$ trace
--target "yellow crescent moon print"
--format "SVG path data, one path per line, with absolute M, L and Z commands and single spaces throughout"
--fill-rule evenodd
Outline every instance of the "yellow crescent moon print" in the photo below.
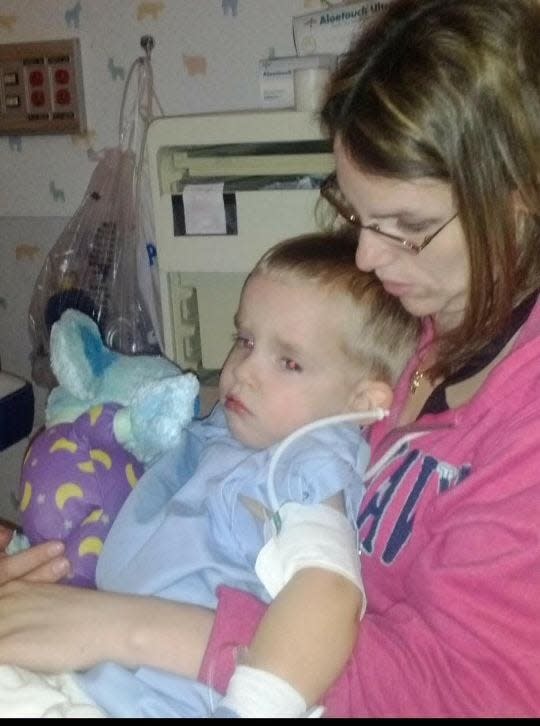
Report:
M 99 538 L 94 536 L 90 536 L 83 539 L 79 545 L 78 552 L 79 556 L 83 556 L 91 554 L 97 556 L 100 554 L 103 547 L 103 541 Z
M 68 500 L 74 497 L 78 498 L 82 498 L 84 495 L 82 488 L 77 484 L 69 482 L 60 485 L 56 491 L 55 497 L 55 501 L 58 508 L 62 510 Z
M 82 525 L 86 524 L 93 523 L 100 520 L 101 517 L 103 513 L 103 509 L 99 508 L 94 510 L 83 520 Z
M 95 472 L 95 468 L 93 463 L 91 460 L 83 462 L 77 464 L 77 468 L 82 472 L 91 474 Z
M 132 488 L 136 485 L 138 480 L 137 476 L 134 471 L 132 463 L 128 463 L 125 469 L 126 477 L 128 482 Z
M 21 512 L 24 512 L 28 506 L 30 502 L 32 494 L 32 486 L 29 481 L 25 481 L 24 488 L 22 498 L 19 507 Z
M 103 411 L 103 405 L 97 405 L 89 409 L 88 413 L 90 420 L 91 425 L 94 426 L 99 419 Z
M 78 447 L 76 443 L 67 439 L 63 437 L 56 440 L 50 449 L 50 453 L 61 450 L 66 450 L 72 453 L 76 453 Z
M 92 460 L 99 461 L 108 471 L 112 466 L 112 462 L 111 458 L 105 451 L 98 449 L 91 449 L 90 452 L 90 456 Z

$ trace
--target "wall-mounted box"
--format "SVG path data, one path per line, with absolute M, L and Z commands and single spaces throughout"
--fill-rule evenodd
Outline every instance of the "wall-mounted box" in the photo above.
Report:
M 303 69 L 316 68 L 324 68 L 331 71 L 335 68 L 337 56 L 332 54 L 322 54 L 311 56 L 296 56 L 278 57 L 259 61 L 259 79 L 261 98 L 261 104 L 263 108 L 294 108 L 295 103 L 294 88 L 294 71 Z
M 70 134 L 83 133 L 86 129 L 79 39 L 67 39 L 37 42 L 4 44 L 0 45 L 0 134 L 18 135 L 27 134 Z

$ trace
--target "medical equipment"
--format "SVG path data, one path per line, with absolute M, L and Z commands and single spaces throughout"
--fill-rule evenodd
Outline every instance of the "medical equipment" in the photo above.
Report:
M 314 114 L 289 110 L 266 110 L 165 117 L 154 120 L 148 128 L 147 148 L 154 212 L 163 319 L 165 352 L 184 369 L 220 369 L 231 344 L 232 324 L 243 280 L 263 252 L 281 239 L 316 230 L 320 225 L 316 211 L 320 182 L 334 168 L 330 143 L 324 139 Z

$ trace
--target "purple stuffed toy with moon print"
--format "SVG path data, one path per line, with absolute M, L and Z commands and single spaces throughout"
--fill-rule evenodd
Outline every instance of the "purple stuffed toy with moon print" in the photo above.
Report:
M 21 475 L 19 504 L 24 535 L 31 545 L 52 539 L 64 541 L 72 572 L 63 582 L 85 587 L 95 587 L 95 569 L 104 540 L 123 503 L 146 468 L 173 446 L 182 446 L 185 428 L 198 410 L 199 383 L 194 373 L 185 373 L 172 362 L 161 356 L 137 355 L 131 356 L 112 351 L 103 344 L 98 327 L 92 319 L 79 311 L 69 308 L 51 328 L 51 366 L 59 385 L 52 390 L 47 401 L 45 428 L 34 437 L 24 459 Z
M 20 508 L 23 531 L 32 544 L 60 538 L 66 543 L 65 553 L 71 564 L 71 573 L 63 582 L 84 587 L 94 587 L 97 560 L 110 527 L 122 505 L 144 470 L 144 465 L 120 445 L 111 445 L 115 440 L 113 431 L 114 417 L 120 407 L 112 403 L 94 407 L 71 423 L 59 423 L 37 435 L 31 444 L 23 464 Z

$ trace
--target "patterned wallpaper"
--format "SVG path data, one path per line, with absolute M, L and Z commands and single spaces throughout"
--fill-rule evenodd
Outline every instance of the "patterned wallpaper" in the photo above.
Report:
M 140 43 L 141 35 L 151 34 L 156 42 L 152 55 L 156 91 L 166 115 L 260 107 L 257 62 L 272 53 L 278 56 L 293 55 L 292 16 L 334 4 L 320 0 L 0 0 L 0 43 L 75 37 L 80 38 L 88 132 L 83 136 L 0 136 L 0 167 L 10 169 L 9 181 L 4 177 L 0 183 L 0 216 L 70 216 L 77 207 L 93 169 L 92 151 L 116 144 L 119 112 L 125 77 L 134 59 L 143 53 Z
M 3 368 L 30 376 L 30 343 L 26 328 L 27 312 L 33 286 L 46 255 L 65 224 L 78 207 L 95 165 L 96 151 L 118 144 L 118 123 L 125 78 L 134 60 L 144 52 L 139 42 L 143 35 L 151 34 L 155 42 L 152 57 L 155 90 L 166 115 L 260 108 L 258 61 L 264 57 L 293 55 L 292 17 L 308 12 L 317 11 L 339 3 L 334 0 L 0 0 L 0 44 L 74 37 L 80 38 L 87 128 L 85 135 L 0 136 L 0 216 L 0 361 Z

